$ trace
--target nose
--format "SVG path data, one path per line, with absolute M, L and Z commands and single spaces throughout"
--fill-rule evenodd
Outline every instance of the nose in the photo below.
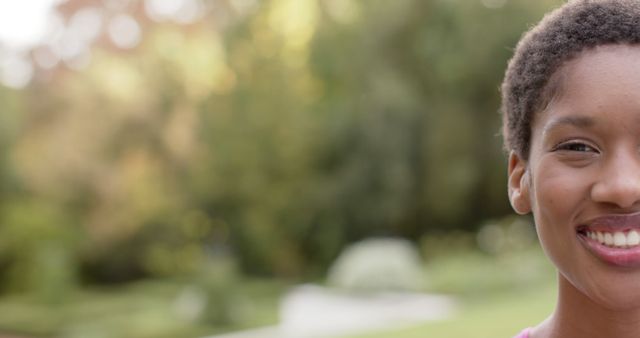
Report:
M 629 208 L 640 203 L 640 154 L 637 153 L 633 154 L 615 154 L 610 160 L 605 162 L 597 181 L 592 187 L 591 196 L 594 201 L 608 204 L 612 204 L 620 208 Z

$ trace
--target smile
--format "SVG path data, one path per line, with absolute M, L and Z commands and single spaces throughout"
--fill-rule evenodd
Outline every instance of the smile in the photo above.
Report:
M 593 231 L 586 231 L 586 236 L 591 239 L 599 243 L 608 247 L 621 248 L 631 248 L 635 247 L 640 246 L 640 234 L 636 230 L 632 230 L 625 233 L 620 231 L 613 232 Z
M 579 241 L 589 252 L 602 262 L 613 266 L 629 268 L 640 268 L 640 211 L 632 214 L 620 214 L 604 215 L 590 220 L 581 225 L 576 228 Z

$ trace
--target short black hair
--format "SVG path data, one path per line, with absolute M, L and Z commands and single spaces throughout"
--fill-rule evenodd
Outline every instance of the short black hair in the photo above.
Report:
M 513 151 L 523 159 L 528 159 L 530 149 L 531 127 L 535 114 L 545 109 L 557 90 L 553 78 L 563 64 L 574 58 L 580 53 L 600 45 L 615 44 L 640 44 L 640 0 L 575 0 L 567 3 L 549 13 L 535 26 L 523 35 L 516 47 L 513 57 L 509 62 L 501 88 L 502 96 L 503 134 L 506 151 Z

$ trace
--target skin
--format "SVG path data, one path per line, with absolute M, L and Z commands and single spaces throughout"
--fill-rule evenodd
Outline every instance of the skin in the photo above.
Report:
M 509 197 L 514 210 L 521 214 L 533 213 L 539 238 L 544 251 L 557 268 L 559 288 L 558 301 L 555 312 L 531 332 L 531 338 L 640 337 L 640 267 L 623 267 L 607 264 L 591 253 L 577 235 L 576 227 L 596 217 L 640 212 L 640 46 L 606 45 L 584 52 L 561 67 L 562 80 L 559 91 L 544 112 L 537 113 L 532 127 L 531 150 L 529 158 L 525 159 L 512 152 L 509 158 Z

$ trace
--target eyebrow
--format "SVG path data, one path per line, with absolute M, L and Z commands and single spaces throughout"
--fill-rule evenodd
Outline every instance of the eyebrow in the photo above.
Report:
M 544 127 L 543 134 L 547 133 L 551 130 L 563 125 L 568 125 L 577 127 L 582 128 L 586 128 L 591 127 L 595 124 L 595 120 L 593 118 L 585 116 L 564 116 L 553 120 Z

